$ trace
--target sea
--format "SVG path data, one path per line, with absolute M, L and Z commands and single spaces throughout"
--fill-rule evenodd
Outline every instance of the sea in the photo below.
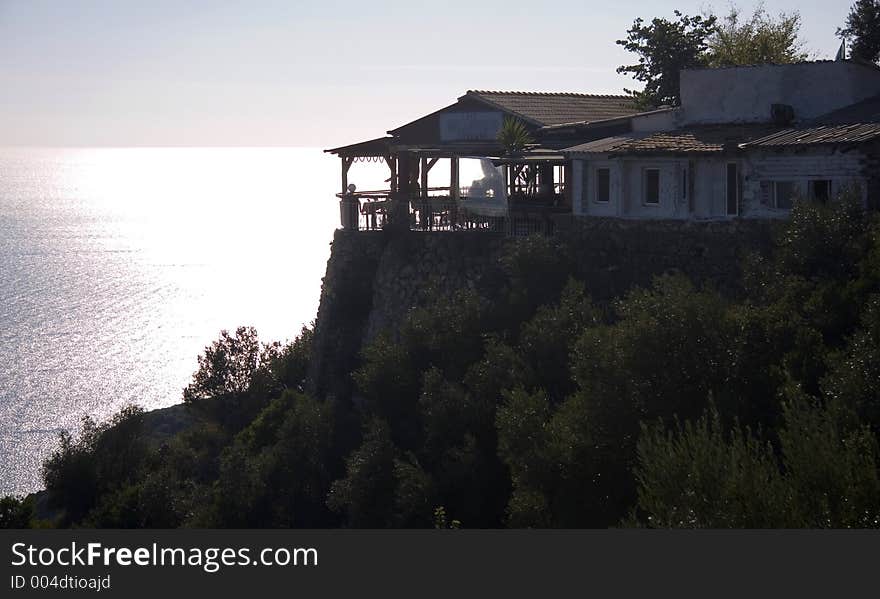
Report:
M 253 325 L 263 341 L 289 341 L 315 318 L 332 235 L 339 222 L 339 161 L 315 148 L 0 148 L 0 494 L 24 494 L 41 488 L 41 463 L 56 448 L 61 430 L 78 431 L 83 415 L 103 421 L 129 403 L 152 409 L 178 404 L 197 366 L 197 356 L 224 330 Z M 381 169 L 360 172 L 368 186 L 382 186 Z M 355 164 L 350 179 L 359 173 Z

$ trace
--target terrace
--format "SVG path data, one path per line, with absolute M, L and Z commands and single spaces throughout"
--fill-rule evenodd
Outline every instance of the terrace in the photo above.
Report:
M 393 227 L 422 231 L 481 230 L 522 236 L 534 232 L 553 232 L 553 215 L 571 213 L 571 172 L 565 158 L 553 144 L 530 143 L 523 151 L 510 153 L 497 140 L 505 118 L 519 120 L 536 138 L 541 129 L 563 123 L 605 119 L 635 113 L 628 98 L 579 94 L 550 94 L 507 92 L 468 92 L 454 104 L 389 132 L 389 136 L 327 150 L 341 159 L 341 189 L 337 196 L 340 200 L 342 228 L 353 230 L 372 230 Z M 383 163 L 388 170 L 387 188 L 362 190 L 349 183 L 351 166 L 359 162 Z
M 347 229 L 372 230 L 385 228 L 397 220 L 412 230 L 434 231 L 482 230 L 512 234 L 524 234 L 537 231 L 547 232 L 552 225 L 551 214 L 571 212 L 571 203 L 567 195 L 566 176 L 567 172 L 562 155 L 536 151 L 516 157 L 500 157 L 500 152 L 489 153 L 486 148 L 459 148 L 459 153 L 450 154 L 447 148 L 395 148 L 384 139 L 330 151 L 340 155 L 342 164 L 341 191 L 335 195 L 340 199 L 342 227 Z M 388 170 L 387 189 L 361 190 L 349 183 L 350 168 L 357 162 L 384 163 Z M 446 184 L 437 184 L 438 177 Z

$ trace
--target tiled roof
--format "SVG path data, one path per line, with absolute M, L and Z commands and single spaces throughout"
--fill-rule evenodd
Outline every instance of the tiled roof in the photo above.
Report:
M 607 125 L 633 117 L 641 117 L 670 112 L 676 110 L 674 107 L 665 107 L 644 111 L 640 111 L 622 116 L 618 116 L 602 119 L 598 119 L 583 121 L 567 122 L 550 125 L 546 125 L 540 129 L 545 132 L 550 132 L 567 128 L 587 128 Z
M 653 133 L 631 134 L 599 140 L 568 148 L 564 151 L 578 153 L 611 153 L 642 154 L 675 153 L 713 153 L 736 149 L 743 142 L 760 137 L 778 128 L 765 125 L 739 124 L 737 125 L 710 125 Z
M 563 149 L 563 152 L 586 153 L 597 153 L 601 154 L 614 152 L 619 148 L 625 147 L 628 144 L 647 135 L 648 134 L 641 135 L 633 133 L 627 133 L 620 135 L 603 138 Z
M 515 113 L 542 126 L 566 123 L 595 121 L 631 115 L 640 111 L 635 107 L 632 97 L 624 95 L 598 95 L 575 93 L 555 93 L 470 90 L 465 96 L 475 97 L 504 110 Z
M 743 147 L 776 147 L 868 142 L 880 138 L 880 123 L 858 123 L 845 125 L 821 125 L 812 127 L 789 129 L 749 142 Z
M 773 147 L 794 146 L 867 142 L 880 138 L 880 96 L 875 96 L 816 118 L 797 127 L 792 127 L 752 141 L 744 145 L 748 147 Z

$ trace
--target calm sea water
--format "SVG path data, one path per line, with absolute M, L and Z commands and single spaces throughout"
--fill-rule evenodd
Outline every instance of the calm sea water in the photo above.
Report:
M 106 418 L 128 402 L 150 409 L 176 404 L 197 365 L 196 356 L 224 330 L 253 324 L 264 341 L 292 339 L 315 315 L 332 233 L 339 220 L 334 194 L 339 183 L 339 163 L 315 149 L 136 148 L 128 149 L 0 149 L 0 494 L 29 492 L 40 487 L 40 461 L 50 453 L 62 428 L 75 430 L 82 415 Z

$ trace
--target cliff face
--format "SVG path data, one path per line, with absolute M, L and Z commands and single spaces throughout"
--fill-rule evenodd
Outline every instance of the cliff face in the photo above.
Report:
M 431 286 L 446 295 L 467 287 L 491 298 L 502 275 L 501 256 L 522 240 L 484 232 L 354 232 L 338 230 L 335 234 L 323 284 L 309 375 L 311 388 L 319 397 L 346 396 L 351 391 L 350 372 L 357 367 L 361 348 L 383 330 L 394 335 L 409 309 L 426 303 L 424 291 Z M 595 301 L 606 302 L 627 292 L 631 287 L 649 285 L 653 276 L 679 271 L 698 284 L 708 283 L 724 293 L 735 295 L 741 287 L 741 259 L 749 252 L 765 253 L 771 248 L 774 227 L 779 223 L 752 220 L 708 222 L 630 221 L 615 219 L 574 219 L 558 221 L 558 233 L 554 241 L 574 277 L 582 280 Z

